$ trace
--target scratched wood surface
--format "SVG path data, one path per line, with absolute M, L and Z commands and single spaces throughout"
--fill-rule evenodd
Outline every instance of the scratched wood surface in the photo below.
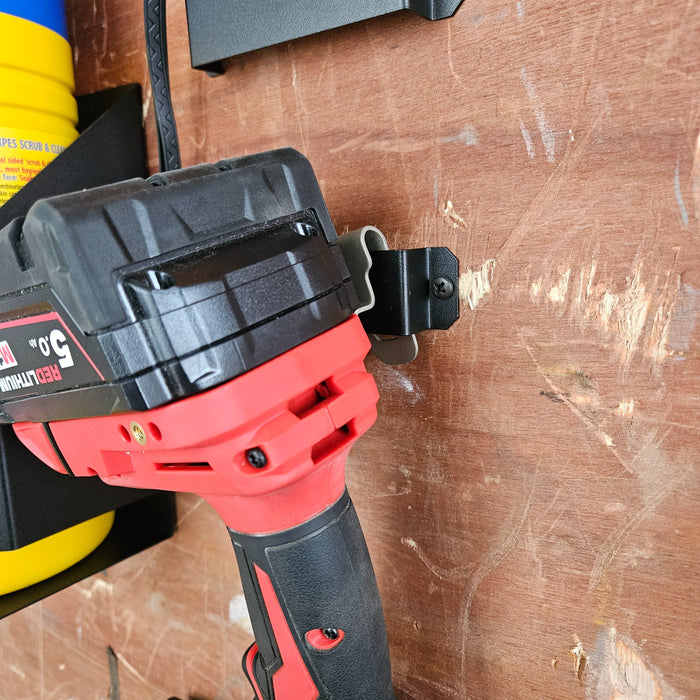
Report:
M 700 423 L 700 10 L 693 0 L 591 0 L 569 2 L 468 0 L 451 20 L 434 23 L 402 13 L 233 59 L 225 76 L 213 79 L 189 69 L 184 2 L 169 2 L 173 93 L 185 165 L 290 145 L 311 158 L 339 232 L 374 223 L 395 247 L 449 245 L 461 260 L 462 319 L 449 332 L 423 334 L 419 359 L 395 369 L 368 359 L 382 394 L 377 425 L 354 449 L 348 465 L 348 482 L 365 529 L 385 606 L 397 699 L 512 699 L 689 700 L 700 697 L 700 561 L 698 451 Z M 212 509 L 195 496 L 180 497 L 180 531 L 173 539 L 0 623 L 0 698 L 91 699 L 110 697 L 108 646 L 117 654 L 121 699 L 250 699 L 238 662 L 251 637 L 227 535 Z M 156 170 L 157 155 L 138 0 L 67 1 L 79 94 L 135 80 L 145 85 L 149 164 Z

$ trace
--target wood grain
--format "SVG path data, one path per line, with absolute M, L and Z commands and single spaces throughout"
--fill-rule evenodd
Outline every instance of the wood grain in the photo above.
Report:
M 484 700 L 558 698 L 648 700 L 700 697 L 697 623 L 700 618 L 700 536 L 698 528 L 700 405 L 700 13 L 694 0 L 616 0 L 567 2 L 472 0 L 448 20 L 431 23 L 405 12 L 232 59 L 224 76 L 213 79 L 189 69 L 184 2 L 171 2 L 169 24 L 173 93 L 185 166 L 287 145 L 299 148 L 311 159 L 339 232 L 374 223 L 395 247 L 449 245 L 461 260 L 462 319 L 448 332 L 424 333 L 418 360 L 395 369 L 368 358 L 381 393 L 379 421 L 351 454 L 347 478 L 372 554 L 386 613 L 397 699 Z M 179 498 L 181 528 L 175 538 L 0 623 L 0 697 L 62 700 L 109 698 L 108 645 L 117 653 L 122 699 L 250 699 L 238 662 L 251 639 L 226 532 L 209 506 L 192 495 Z M 141 26 L 141 4 L 136 0 L 67 1 L 79 94 L 135 80 L 144 84 L 149 161 L 155 171 L 157 156 Z

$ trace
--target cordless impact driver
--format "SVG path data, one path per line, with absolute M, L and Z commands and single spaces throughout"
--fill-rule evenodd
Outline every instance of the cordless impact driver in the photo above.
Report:
M 344 465 L 351 446 L 376 420 L 377 389 L 362 362 L 371 344 L 356 314 L 357 295 L 318 184 L 308 161 L 296 151 L 286 149 L 174 171 L 38 201 L 23 220 L 16 220 L 0 231 L 0 422 L 11 423 L 20 440 L 52 469 L 74 476 L 97 476 L 111 485 L 198 493 L 213 506 L 228 526 L 256 639 L 242 661 L 257 700 L 390 700 L 393 696 L 386 629 L 372 565 L 356 513 L 345 486 Z

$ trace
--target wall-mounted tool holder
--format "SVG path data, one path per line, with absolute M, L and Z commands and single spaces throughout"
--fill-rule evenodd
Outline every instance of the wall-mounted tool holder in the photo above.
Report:
M 446 18 L 454 14 L 462 0 L 323 0 L 295 0 L 291 3 L 271 0 L 186 0 L 192 66 L 216 74 L 223 72 L 221 60 L 257 49 L 401 10 L 410 10 L 428 19 L 435 20 Z
M 353 281 L 359 302 L 356 311 L 372 343 L 372 350 L 385 364 L 396 365 L 411 362 L 418 354 L 417 333 L 429 329 L 448 330 L 459 317 L 459 261 L 447 247 L 390 250 L 384 235 L 375 226 L 366 226 L 341 236 L 338 241 Z
M 0 596 L 0 617 L 6 616 L 171 536 L 176 527 L 174 494 L 106 486 L 99 478 L 79 479 L 57 474 L 33 456 L 17 439 L 10 425 L 0 425 L 0 552 L 14 551 L 108 511 L 116 510 L 114 524 L 104 542 L 85 558 L 66 570 L 34 585 Z M 80 137 L 0 208 L 0 228 L 5 236 L 21 230 L 21 221 L 37 199 L 147 175 L 143 135 L 141 95 L 139 85 L 129 85 L 78 98 Z

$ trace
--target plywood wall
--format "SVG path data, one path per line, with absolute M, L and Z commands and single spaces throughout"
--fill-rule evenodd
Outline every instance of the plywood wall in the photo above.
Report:
M 700 9 L 694 0 L 575 0 L 570 2 L 466 0 L 453 19 L 432 23 L 405 12 L 232 59 L 224 76 L 213 79 L 189 69 L 184 2 L 169 2 L 173 94 L 185 166 L 288 145 L 305 152 L 314 166 L 339 232 L 374 223 L 396 247 L 447 245 L 460 257 L 462 318 L 450 331 L 425 333 L 417 361 L 393 369 L 368 359 L 381 393 L 378 423 L 352 452 L 347 477 L 371 550 L 385 609 L 397 699 L 481 700 L 582 698 L 588 700 L 689 700 L 700 697 L 700 560 L 698 455 L 700 416 Z M 211 508 L 193 495 L 180 498 L 180 531 L 174 539 L 0 623 L 0 698 L 109 698 L 108 645 L 117 655 L 122 699 L 250 700 L 238 661 L 251 639 L 227 534 Z M 155 171 L 157 152 L 141 25 L 141 4 L 136 0 L 67 1 L 80 94 L 136 80 L 144 85 L 149 158 Z

